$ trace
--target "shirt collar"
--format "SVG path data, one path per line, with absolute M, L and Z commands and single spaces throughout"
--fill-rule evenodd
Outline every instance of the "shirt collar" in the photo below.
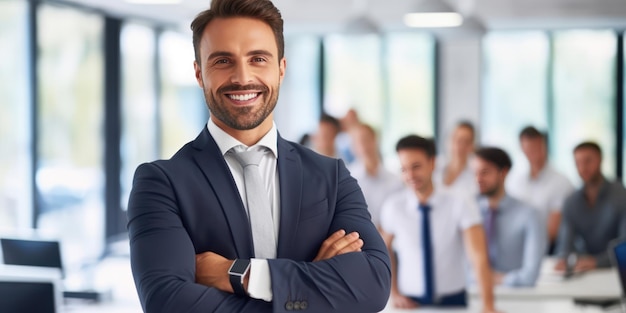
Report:
M 500 201 L 497 208 L 499 212 L 505 211 L 506 210 L 511 207 L 511 201 L 513 201 L 513 199 L 507 194 L 505 194 L 503 198 Z M 478 196 L 478 203 L 480 208 L 483 213 L 486 213 L 489 208 L 489 202 L 488 197 L 484 196 Z
M 409 203 L 409 207 L 412 209 L 416 209 L 419 205 L 420 204 L 417 196 L 413 190 L 409 187 L 405 187 L 406 196 L 408 197 Z M 433 192 L 427 200 L 425 204 L 431 207 L 432 210 L 433 206 L 437 207 L 438 198 L 440 197 L 441 193 L 441 192 L 438 188 L 434 187 Z
M 602 183 L 599 190 L 598 194 L 598 198 L 602 198 L 609 188 L 611 183 L 609 181 L 606 177 L 602 176 Z M 583 182 L 583 184 L 578 190 L 578 194 L 582 197 L 584 198 L 585 196 L 585 185 Z
M 536 178 L 533 178 L 531 175 L 530 171 L 530 167 L 528 168 L 527 173 L 527 177 L 529 181 L 537 181 L 543 179 L 548 173 L 552 171 L 552 169 L 551 165 L 547 162 L 546 163 L 542 169 L 539 172 Z
M 224 155 L 233 148 L 237 146 L 243 145 L 244 147 L 248 147 L 242 143 L 238 140 L 231 136 L 223 130 L 216 125 L 210 117 L 207 125 L 207 129 L 216 142 L 223 156 Z M 276 158 L 278 158 L 277 142 L 278 134 L 276 126 L 273 121 L 272 127 L 267 134 L 266 134 L 253 146 L 262 146 L 267 148 L 273 153 Z

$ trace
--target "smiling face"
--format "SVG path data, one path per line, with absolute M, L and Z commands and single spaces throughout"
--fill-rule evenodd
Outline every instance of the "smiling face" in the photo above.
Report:
M 211 21 L 205 29 L 200 44 L 200 63 L 194 63 L 196 78 L 204 93 L 207 104 L 211 113 L 211 118 L 216 125 L 226 130 L 230 129 L 239 131 L 260 128 L 267 131 L 272 127 L 272 113 L 278 99 L 279 87 L 283 79 L 286 63 L 285 58 L 278 60 L 278 49 L 274 35 L 269 25 L 260 20 L 250 18 L 234 17 L 232 18 L 217 18 Z
M 432 176 L 435 166 L 435 157 L 429 157 L 426 152 L 419 149 L 402 149 L 398 151 L 398 156 L 401 166 L 402 178 L 405 184 L 414 191 L 422 193 L 429 189 L 432 183 Z

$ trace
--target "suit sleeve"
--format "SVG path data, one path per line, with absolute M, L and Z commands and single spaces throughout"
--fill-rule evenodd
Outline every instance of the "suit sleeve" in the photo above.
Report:
M 148 313 L 171 312 L 271 312 L 271 304 L 260 300 L 240 297 L 195 283 L 195 248 L 184 227 L 178 211 L 176 197 L 171 183 L 164 171 L 157 164 L 142 164 L 136 171 L 128 207 L 128 227 L 130 242 L 132 271 L 143 310 Z
M 348 253 L 318 262 L 301 262 L 285 259 L 268 260 L 271 274 L 274 306 L 274 312 L 283 312 L 290 311 L 291 305 L 296 303 L 310 312 L 334 312 L 351 313 L 378 312 L 384 308 L 389 297 L 391 276 L 390 263 L 385 244 L 371 221 L 363 195 L 355 179 L 350 176 L 342 161 L 338 161 L 336 207 L 329 234 L 344 228 L 347 232 L 358 231 L 364 242 L 362 252 Z

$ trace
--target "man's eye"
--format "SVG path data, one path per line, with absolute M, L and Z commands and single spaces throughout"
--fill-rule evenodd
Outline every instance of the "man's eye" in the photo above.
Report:
M 257 62 L 265 62 L 265 59 L 261 57 L 256 57 L 252 59 L 254 60 L 252 61 Z
M 226 64 L 230 62 L 226 59 L 219 59 L 215 61 L 215 64 Z

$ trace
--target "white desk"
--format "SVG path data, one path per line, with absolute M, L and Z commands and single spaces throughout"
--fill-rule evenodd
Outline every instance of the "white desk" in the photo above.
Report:
M 604 311 L 596 307 L 587 307 L 575 306 L 571 300 L 544 300 L 539 301 L 507 300 L 498 300 L 496 303 L 496 308 L 506 313 L 620 313 L 620 308 L 613 308 L 610 310 Z M 469 309 L 440 309 L 426 308 L 411 310 L 403 310 L 392 308 L 390 305 L 381 312 L 388 313 L 442 313 L 446 312 L 455 313 L 481 313 L 480 303 L 471 299 Z
M 561 275 L 553 270 L 555 262 L 553 259 L 546 259 L 542 265 L 542 269 L 541 274 L 536 286 L 533 288 L 513 288 L 500 286 L 495 289 L 496 299 L 526 300 L 543 299 L 572 299 L 576 297 L 602 298 L 611 297 L 618 297 L 622 294 L 618 275 L 615 269 L 603 269 L 577 275 L 568 279 L 563 279 Z M 474 287 L 470 289 L 470 298 L 478 298 L 477 288 Z
M 608 313 L 619 312 L 619 310 L 603 311 L 595 307 L 579 307 L 575 306 L 572 299 L 576 297 L 618 297 L 620 293 L 619 279 L 614 269 L 600 270 L 574 277 L 568 280 L 562 280 L 552 271 L 553 261 L 549 260 L 544 263 L 544 270 L 536 288 L 496 288 L 496 295 L 497 308 L 507 313 Z M 97 281 L 113 289 L 113 301 L 96 304 L 69 304 L 66 308 L 65 313 L 142 313 L 130 270 L 130 264 L 127 258 L 107 259 L 101 264 L 96 275 Z M 413 312 L 426 313 L 452 312 L 465 313 L 480 312 L 480 301 L 475 290 L 471 289 L 470 294 L 470 309 L 443 310 L 439 309 L 397 310 L 389 306 L 382 312 L 391 313 L 409 313 Z

